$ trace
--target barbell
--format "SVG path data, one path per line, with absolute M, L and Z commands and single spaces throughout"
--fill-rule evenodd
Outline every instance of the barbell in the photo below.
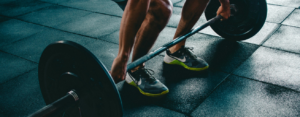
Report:
M 118 117 L 123 115 L 123 108 L 121 98 L 112 78 L 105 66 L 88 50 L 84 47 L 74 42 L 68 41 L 58 41 L 47 46 L 41 55 L 38 68 L 38 72 L 39 82 L 42 94 L 47 106 L 46 106 L 30 115 L 30 117 L 59 116 L 83 117 L 108 116 Z M 265 0 L 230 0 L 231 4 L 231 8 L 232 16 L 227 20 L 221 21 L 222 16 L 216 16 L 216 12 L 220 4 L 217 0 L 211 0 L 206 8 L 205 13 L 206 18 L 209 19 L 206 23 L 193 29 L 188 33 L 175 39 L 172 41 L 165 44 L 156 50 L 150 53 L 127 65 L 127 71 L 132 69 L 141 64 L 149 60 L 167 49 L 209 26 L 218 34 L 226 39 L 236 41 L 248 39 L 256 34 L 261 28 L 265 22 L 267 11 L 267 5 Z

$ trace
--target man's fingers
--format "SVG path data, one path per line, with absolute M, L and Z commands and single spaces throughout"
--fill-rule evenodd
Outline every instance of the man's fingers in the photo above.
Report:
M 224 7 L 220 6 L 217 11 L 217 15 L 221 15 L 223 17 L 221 21 L 224 19 L 226 20 L 227 19 L 230 17 L 230 9 L 229 9 L 226 7 Z

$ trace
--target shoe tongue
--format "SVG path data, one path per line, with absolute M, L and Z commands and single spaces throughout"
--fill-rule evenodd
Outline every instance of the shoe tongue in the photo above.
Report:
M 189 49 L 191 48 L 184 48 L 186 47 L 182 48 L 181 52 L 182 51 L 183 53 L 183 50 L 185 54 L 189 54 L 187 55 L 193 58 L 196 59 L 197 59 L 197 55 L 196 57 L 191 50 Z
M 155 80 L 155 78 L 152 78 L 151 74 L 148 72 L 147 73 L 147 69 L 143 67 L 144 68 L 139 68 L 139 74 L 143 76 L 142 77 L 149 81 L 150 82 L 156 81 Z
M 139 70 L 138 70 L 140 74 L 144 76 L 149 77 L 149 75 L 146 70 L 145 68 L 139 68 Z

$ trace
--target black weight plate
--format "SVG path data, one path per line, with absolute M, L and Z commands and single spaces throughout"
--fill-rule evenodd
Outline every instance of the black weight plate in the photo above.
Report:
M 77 105 L 68 109 L 62 113 L 62 116 L 67 117 L 79 117 L 80 115 L 83 117 L 105 116 L 106 117 L 118 117 L 123 115 L 123 111 L 122 104 L 118 90 L 116 88 L 115 84 L 110 75 L 105 67 L 92 53 L 82 46 L 74 42 L 66 41 L 59 41 L 49 45 L 43 52 L 40 59 L 39 64 L 38 72 L 41 91 L 46 104 L 49 104 L 60 98 L 65 95 L 71 90 L 74 89 L 78 92 L 79 100 Z
M 255 35 L 262 27 L 263 26 L 267 16 L 267 4 L 265 0 L 230 0 L 230 4 L 234 4 L 237 10 L 237 12 L 227 20 L 224 20 L 220 22 L 217 22 L 211 25 L 212 29 L 223 38 L 235 41 L 238 41 L 247 39 Z M 206 19 L 208 20 L 216 16 L 216 13 L 220 5 L 220 4 L 219 0 L 210 0 L 209 4 L 208 4 L 206 9 L 205 12 Z M 230 10 L 233 11 L 235 10 Z

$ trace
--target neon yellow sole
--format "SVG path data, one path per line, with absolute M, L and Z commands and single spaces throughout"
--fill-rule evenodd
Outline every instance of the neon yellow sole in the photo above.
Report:
M 205 67 L 201 68 L 195 68 L 189 67 L 182 62 L 178 61 L 179 60 L 175 60 L 169 63 L 165 62 L 166 64 L 177 65 L 183 66 L 184 68 L 189 70 L 196 71 L 201 71 L 205 70 L 209 68 L 209 65 Z
M 155 94 L 147 93 L 143 91 L 132 81 L 133 82 L 128 83 L 128 84 L 133 86 L 137 88 L 138 88 L 138 89 L 143 95 L 153 97 L 158 97 L 166 94 L 170 91 L 168 90 L 161 92 L 163 93 Z

